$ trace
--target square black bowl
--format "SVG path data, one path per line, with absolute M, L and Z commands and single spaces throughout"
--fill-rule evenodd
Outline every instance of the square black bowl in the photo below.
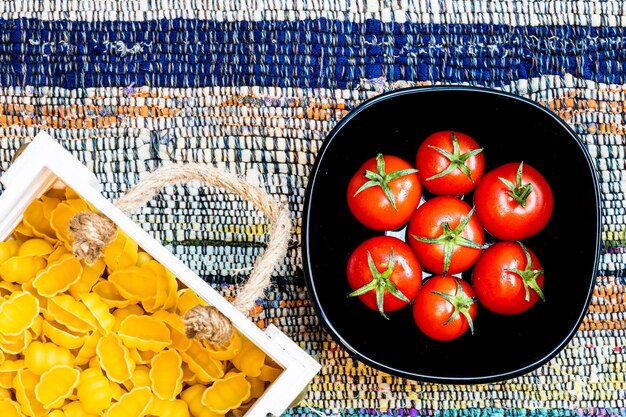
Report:
M 567 125 L 550 111 L 531 101 L 502 92 L 479 88 L 446 86 L 403 89 L 391 92 L 366 101 L 348 115 L 330 132 L 319 153 L 310 176 L 305 201 L 303 237 L 303 252 L 306 283 L 321 321 L 334 339 L 358 360 L 387 373 L 416 380 L 444 383 L 482 383 L 504 380 L 529 372 L 551 359 L 571 340 L 581 323 L 588 308 L 594 286 L 600 250 L 601 208 L 597 177 L 592 160 L 585 147 Z M 550 222 L 538 235 L 524 241 L 538 256 L 545 270 L 545 303 L 540 302 L 528 311 L 516 316 L 496 315 L 480 307 L 475 322 L 475 332 L 449 342 L 437 342 L 423 335 L 414 324 L 410 307 L 389 314 L 388 321 L 356 300 L 345 296 L 350 292 L 345 273 L 347 261 L 352 251 L 363 241 L 380 233 L 362 226 L 349 211 L 345 195 L 348 182 L 364 161 L 380 153 L 396 155 L 413 164 L 419 144 L 430 134 L 441 130 L 454 130 L 470 134 L 485 150 L 485 172 L 507 162 L 524 161 L 539 170 L 551 185 L 554 197 L 554 209 Z M 462 275 L 469 279 L 471 270 Z

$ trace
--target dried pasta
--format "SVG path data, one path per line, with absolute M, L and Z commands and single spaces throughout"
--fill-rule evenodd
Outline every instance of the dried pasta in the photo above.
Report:
M 228 411 L 244 412 L 283 371 L 269 362 L 262 351 L 236 331 L 224 347 L 187 338 L 182 316 L 193 307 L 206 302 L 193 291 L 180 286 L 175 276 L 119 229 L 113 241 L 104 250 L 104 258 L 89 265 L 72 254 L 73 237 L 67 228 L 70 220 L 76 213 L 93 208 L 70 189 L 60 190 L 55 189 L 33 202 L 24 213 L 23 219 L 9 239 L 0 243 L 0 417 L 91 417 L 102 416 L 221 417 Z

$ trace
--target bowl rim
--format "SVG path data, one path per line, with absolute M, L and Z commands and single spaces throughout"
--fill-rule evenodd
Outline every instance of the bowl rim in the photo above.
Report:
M 499 382 L 529 373 L 543 365 L 556 356 L 572 339 L 577 332 L 588 311 L 596 283 L 601 251 L 602 216 L 602 203 L 598 179 L 599 175 L 588 149 L 570 126 L 551 110 L 532 100 L 506 92 L 484 87 L 457 85 L 447 85 L 443 86 L 414 86 L 385 92 L 362 102 L 333 127 L 327 135 L 318 152 L 311 170 L 305 194 L 303 217 L 303 226 L 301 230 L 303 266 L 305 283 L 311 297 L 314 308 L 323 325 L 335 341 L 350 353 L 352 357 L 383 372 L 412 380 L 448 384 L 469 384 Z M 381 102 L 399 96 L 440 91 L 469 92 L 499 96 L 518 101 L 533 107 L 549 116 L 568 133 L 583 154 L 592 178 L 596 212 L 596 239 L 593 270 L 585 303 L 574 326 L 570 330 L 566 337 L 544 356 L 521 368 L 500 373 L 466 377 L 445 377 L 406 371 L 375 361 L 361 353 L 342 337 L 329 320 L 320 304 L 312 272 L 310 253 L 310 223 L 311 199 L 321 163 L 331 142 L 335 139 L 340 130 L 361 112 Z

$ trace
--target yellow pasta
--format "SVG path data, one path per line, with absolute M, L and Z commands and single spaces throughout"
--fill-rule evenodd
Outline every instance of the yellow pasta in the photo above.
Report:
M 0 298 L 8 298 L 14 292 L 19 291 L 22 289 L 19 285 L 5 281 L 0 280 Z
M 0 350 L 6 353 L 13 354 L 19 354 L 23 352 L 32 340 L 32 332 L 26 330 L 21 333 L 17 335 L 13 336 L 4 336 L 0 334 Z
M 99 414 L 88 413 L 84 408 L 83 404 L 79 401 L 72 401 L 62 407 L 63 412 L 65 417 L 99 417 Z
M 20 404 L 21 410 L 25 415 L 32 417 L 38 417 L 44 414 L 45 410 L 40 402 L 36 400 L 35 389 L 36 386 L 39 381 L 39 376 L 35 374 L 30 370 L 26 369 L 20 369 L 17 372 L 13 382 L 13 387 L 15 391 L 16 400 Z
M 46 261 L 43 257 L 37 256 L 13 256 L 0 264 L 0 278 L 11 283 L 15 282 L 21 284 L 31 280 L 41 271 L 46 267 Z
M 160 417 L 190 417 L 188 406 L 186 402 L 182 400 L 163 400 L 157 397 L 154 397 L 149 411 L 150 415 L 154 415 Z
M 152 382 L 150 379 L 150 369 L 146 366 L 136 366 L 135 370 L 130 380 L 130 384 L 132 385 L 132 388 L 144 387 L 145 386 L 150 387 Z
M 102 300 L 98 294 L 94 293 L 88 293 L 80 295 L 80 299 L 94 318 L 98 328 L 104 333 L 111 331 L 115 323 L 115 317 L 110 312 L 107 304 Z
M 67 254 L 62 256 L 59 260 L 49 265 L 42 271 L 38 273 L 33 282 L 33 287 L 37 289 L 40 294 L 46 296 L 51 297 L 67 290 L 70 286 L 78 281 L 82 273 L 82 267 L 81 262 L 71 254 Z
M 281 373 L 283 369 L 272 366 L 266 364 L 261 367 L 261 371 L 258 377 L 261 381 L 270 382 L 272 382 L 276 380 Z
M 115 322 L 113 326 L 112 331 L 117 332 L 121 326 L 121 322 L 127 317 L 131 315 L 142 315 L 146 312 L 137 304 L 133 304 L 123 308 L 114 309 L 116 310 L 112 312 Z
M 205 345 L 211 356 L 216 359 L 223 361 L 230 360 L 236 356 L 241 351 L 243 344 L 238 332 L 234 331 L 230 339 L 224 346 L 220 346 L 213 344 L 205 342 Z
M 17 291 L 11 295 L 8 299 L 0 303 L 0 333 L 4 336 L 15 336 L 20 334 L 33 325 L 39 314 L 39 302 L 37 298 L 26 292 Z
M 237 408 L 249 397 L 251 388 L 250 384 L 246 379 L 245 373 L 230 373 L 222 379 L 216 381 L 204 391 L 201 401 L 203 405 L 213 412 L 220 413 L 224 413 Z
M 235 367 L 247 375 L 254 377 L 258 377 L 261 373 L 261 368 L 263 367 L 265 360 L 265 353 L 259 348 L 247 339 L 242 337 L 242 347 L 239 353 L 231 360 Z
M 136 265 L 138 257 L 138 245 L 124 233 L 118 230 L 115 239 L 108 245 L 104 249 L 104 260 L 110 271 L 116 271 L 122 268 L 130 267 L 132 265 Z
M 43 325 L 44 319 L 41 315 L 37 315 L 37 316 L 34 321 L 33 324 L 29 330 L 32 336 L 32 340 L 38 339 L 41 335 L 43 330 Z
M 82 404 L 84 409 L 89 413 L 98 414 L 110 406 L 113 398 L 113 391 L 108 379 L 102 374 L 101 370 L 89 368 L 81 373 L 77 390 L 77 395 Z
M 186 351 L 191 345 L 191 339 L 187 338 L 185 331 L 185 324 L 181 317 L 177 315 L 164 310 L 160 310 L 154 313 L 152 317 L 165 323 L 169 330 L 170 334 L 171 344 L 170 346 L 180 351 Z
M 119 384 L 112 381 L 110 381 L 109 384 L 112 392 L 113 398 L 115 401 L 119 401 L 122 396 L 127 393 L 123 386 Z
M 129 351 L 115 333 L 110 333 L 101 338 L 98 343 L 96 349 L 100 362 L 102 368 L 110 380 L 114 382 L 122 383 L 131 377 L 135 367 L 135 363 L 131 360 Z
M 210 410 L 202 404 L 202 397 L 207 387 L 201 384 L 195 384 L 184 390 L 180 396 L 182 400 L 186 402 L 190 412 L 193 417 L 223 417 L 224 413 L 217 413 Z
M 66 398 L 68 398 L 78 384 L 79 383 L 80 371 L 67 365 L 56 365 L 42 374 L 34 390 L 36 400 L 40 402 L 46 410 L 62 406 Z
M 170 349 L 166 349 L 155 355 L 151 362 L 151 368 L 149 373 L 152 391 L 157 397 L 163 400 L 174 400 L 182 390 L 182 384 L 183 372 L 181 367 L 182 363 L 181 357 L 176 350 Z
M 21 406 L 10 398 L 0 398 L 0 415 L 3 417 L 24 417 L 24 415 L 21 411 Z
M 80 333 L 84 333 L 92 331 L 97 328 L 97 323 L 96 319 L 89 309 L 84 303 L 77 301 L 70 295 L 59 295 L 49 299 L 48 303 L 47 314 L 52 319 L 64 325 L 71 330 Z
M 59 346 L 69 349 L 77 349 L 84 345 L 85 340 L 88 338 L 88 334 L 77 334 L 73 332 L 65 326 L 53 321 L 43 321 L 43 334 L 52 342 Z
M 0 417 L 7 417 L 119 417 L 135 416 L 184 417 L 221 417 L 233 409 L 235 414 L 245 412 L 282 370 L 268 363 L 263 352 L 236 332 L 223 347 L 187 338 L 182 317 L 191 307 L 207 303 L 189 288 L 179 289 L 179 279 L 119 229 L 113 241 L 104 248 L 104 257 L 90 266 L 72 254 L 73 237 L 68 228 L 69 221 L 78 212 L 94 209 L 72 190 L 52 189 L 29 206 L 21 223 L 15 228 L 11 239 L 0 243 Z
M 134 348 L 141 350 L 149 350 L 157 352 L 170 345 L 171 342 L 168 328 L 165 324 L 149 316 L 142 316 L 130 315 L 122 321 L 118 335 L 127 347 Z
M 178 299 L 176 305 L 176 313 L 180 315 L 181 317 L 185 315 L 186 312 L 197 305 L 206 305 L 206 301 L 201 298 L 192 290 L 188 288 L 186 288 L 178 291 Z
M 4 360 L 0 365 L 0 387 L 5 389 L 9 389 L 13 387 L 13 381 L 16 375 L 18 370 L 24 369 L 24 360 Z
M 17 240 L 8 240 L 0 243 L 0 264 L 12 257 L 16 256 L 19 250 L 20 245 Z
M 21 244 L 17 253 L 17 256 L 35 256 L 42 257 L 48 255 L 54 251 L 54 246 L 44 239 L 30 239 Z
M 46 240 L 53 243 L 57 241 L 57 236 L 55 232 L 51 227 L 49 219 L 44 214 L 47 208 L 41 200 L 34 200 L 24 212 L 23 219 L 23 223 L 30 228 L 35 236 Z
M 56 345 L 52 343 L 43 343 L 39 341 L 34 341 L 28 346 L 24 352 L 24 366 L 35 374 L 40 375 L 49 369 L 56 365 L 63 365 L 72 366 L 74 361 L 74 357 L 68 349 Z
M 92 287 L 96 284 L 103 273 L 105 268 L 105 264 L 103 260 L 99 259 L 92 265 L 87 265 L 84 261 L 80 261 L 83 269 L 82 273 L 78 281 L 69 287 L 68 291 L 75 299 L 79 299 L 81 294 L 85 294 L 91 291 Z
M 153 397 L 149 387 L 139 387 L 123 395 L 118 402 L 112 405 L 105 413 L 105 417 L 127 417 L 131 416 L 136 417 L 142 417 L 146 415 L 150 407 Z
M 103 280 L 94 285 L 92 288 L 93 293 L 99 295 L 103 302 L 105 302 L 109 308 L 123 308 L 128 306 L 132 304 L 135 304 L 140 300 L 136 299 L 129 299 L 125 298 L 120 294 L 115 285 L 111 282 L 107 280 Z
M 96 348 L 99 341 L 102 336 L 101 332 L 95 331 L 88 336 L 84 342 L 83 346 L 79 349 L 77 353 L 73 364 L 76 366 L 81 366 L 87 364 L 91 359 L 95 357 L 96 353 Z
M 146 304 L 153 305 L 157 294 L 157 278 L 154 272 L 148 268 L 133 265 L 116 271 L 110 274 L 108 278 L 109 282 L 113 283 L 120 294 L 127 299 L 134 300 L 140 300 L 146 310 Z
M 193 340 L 189 348 L 183 352 L 179 352 L 182 358 L 196 375 L 199 380 L 204 383 L 208 383 L 220 378 L 224 375 L 224 364 L 221 362 L 213 358 L 208 351 L 202 345 L 199 341 Z

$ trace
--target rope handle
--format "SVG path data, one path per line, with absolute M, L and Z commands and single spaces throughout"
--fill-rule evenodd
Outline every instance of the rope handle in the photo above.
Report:
M 232 304 L 245 315 L 249 315 L 250 311 L 257 299 L 262 298 L 271 281 L 271 275 L 278 263 L 285 257 L 289 243 L 291 223 L 289 211 L 260 188 L 233 174 L 214 167 L 196 163 L 163 165 L 148 175 L 115 202 L 116 207 L 128 214 L 142 207 L 166 186 L 197 180 L 209 186 L 218 187 L 239 195 L 252 203 L 265 214 L 271 223 L 267 246 L 264 252 L 257 260 L 248 280 L 240 290 Z M 116 227 L 110 220 L 96 213 L 88 211 L 79 213 L 70 220 L 69 228 L 74 236 L 73 250 L 75 255 L 92 264 L 103 255 L 103 248 L 115 238 Z M 220 345 L 229 341 L 233 331 L 231 322 L 213 306 L 196 306 L 185 315 L 186 330 L 189 337 L 203 339 Z

